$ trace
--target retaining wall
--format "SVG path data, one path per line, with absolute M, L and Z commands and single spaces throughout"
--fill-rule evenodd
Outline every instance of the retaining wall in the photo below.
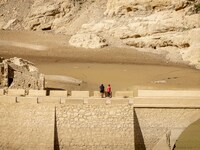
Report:
M 134 149 L 133 114 L 133 108 L 129 105 L 70 105 L 61 106 L 56 108 L 56 116 L 58 132 L 58 140 L 60 149 L 68 149 L 72 150 L 78 149 L 93 150 L 91 149 L 100 150 L 111 149 L 120 150 L 124 149 L 128 150 L 132 150 Z
M 120 149 L 135 150 L 146 149 L 159 149 L 159 144 L 163 148 L 164 144 L 168 148 L 173 146 L 173 142 L 179 137 L 176 131 L 182 131 L 190 124 L 200 118 L 200 97 L 177 97 L 173 96 L 165 97 L 158 96 L 152 97 L 114 98 L 77 97 L 69 96 L 71 97 L 57 96 L 49 96 L 0 96 L 0 149 L 68 149 L 72 150 L 77 149 L 87 150 L 94 149 L 100 150 L 105 149 Z M 168 139 L 174 139 L 170 141 L 168 144 Z M 167 134 L 171 132 L 171 136 Z M 168 137 L 165 139 L 162 137 Z
M 17 149 L 48 150 L 53 150 L 54 148 L 54 120 L 55 118 L 54 107 L 38 105 L 25 105 L 16 103 L 14 104 L 2 104 L 1 102 L 0 107 L 0 149 L 5 149 L 10 150 Z
M 138 90 L 138 97 L 200 97 L 200 91 L 182 90 Z

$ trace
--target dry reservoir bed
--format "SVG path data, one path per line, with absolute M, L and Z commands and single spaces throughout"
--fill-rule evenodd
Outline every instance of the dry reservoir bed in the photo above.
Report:
M 160 66 L 152 65 L 139 65 L 117 64 L 108 64 L 86 63 L 56 63 L 58 62 L 50 63 L 44 63 L 46 62 L 39 63 L 35 62 L 40 71 L 41 72 L 48 75 L 55 75 L 70 76 L 77 79 L 84 81 L 80 86 L 70 86 L 63 82 L 54 81 L 47 81 L 47 87 L 52 88 L 56 88 L 70 90 L 88 90 L 93 91 L 98 90 L 100 84 L 103 83 L 106 85 L 111 84 L 113 91 L 122 90 L 147 89 L 200 89 L 200 71 L 193 69 L 181 67 Z

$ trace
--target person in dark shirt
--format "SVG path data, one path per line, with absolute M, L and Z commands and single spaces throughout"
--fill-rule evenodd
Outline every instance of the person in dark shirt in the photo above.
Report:
M 102 99 L 104 96 L 105 88 L 103 84 L 101 84 L 99 88 L 100 88 L 100 92 Z

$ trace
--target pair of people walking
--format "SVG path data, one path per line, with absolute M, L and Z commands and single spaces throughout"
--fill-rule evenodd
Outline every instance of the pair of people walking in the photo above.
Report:
M 111 86 L 112 85 L 108 84 L 106 91 L 105 88 L 103 84 L 101 84 L 99 88 L 100 88 L 100 93 L 102 98 L 105 97 L 110 97 L 111 98 L 112 97 Z

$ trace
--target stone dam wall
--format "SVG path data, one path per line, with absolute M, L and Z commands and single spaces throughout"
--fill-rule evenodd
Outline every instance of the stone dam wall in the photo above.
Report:
M 120 150 L 165 149 L 172 149 L 175 142 L 184 129 L 192 123 L 200 118 L 200 96 L 198 96 L 199 91 L 193 91 L 194 97 L 185 95 L 184 97 L 178 96 L 179 90 L 176 97 L 168 90 L 168 94 L 163 97 L 158 94 L 159 90 L 154 96 L 154 92 L 149 91 L 152 95 L 146 94 L 147 91 L 138 91 L 138 97 L 129 97 L 124 95 L 129 98 L 120 98 L 124 94 L 120 94 L 120 97 L 107 98 L 87 97 L 84 91 L 84 98 L 80 97 L 81 91 L 77 97 L 77 91 L 75 96 L 65 97 L 59 91 L 57 96 L 57 92 L 52 92 L 54 96 L 41 96 L 42 91 L 37 91 L 35 95 L 31 92 L 33 96 L 15 96 L 12 90 L 12 95 L 4 95 L 0 96 L 0 149 L 39 149 L 43 150 L 47 149 L 62 150 L 90 150 L 94 149 L 101 150 L 103 149 L 108 150 Z

